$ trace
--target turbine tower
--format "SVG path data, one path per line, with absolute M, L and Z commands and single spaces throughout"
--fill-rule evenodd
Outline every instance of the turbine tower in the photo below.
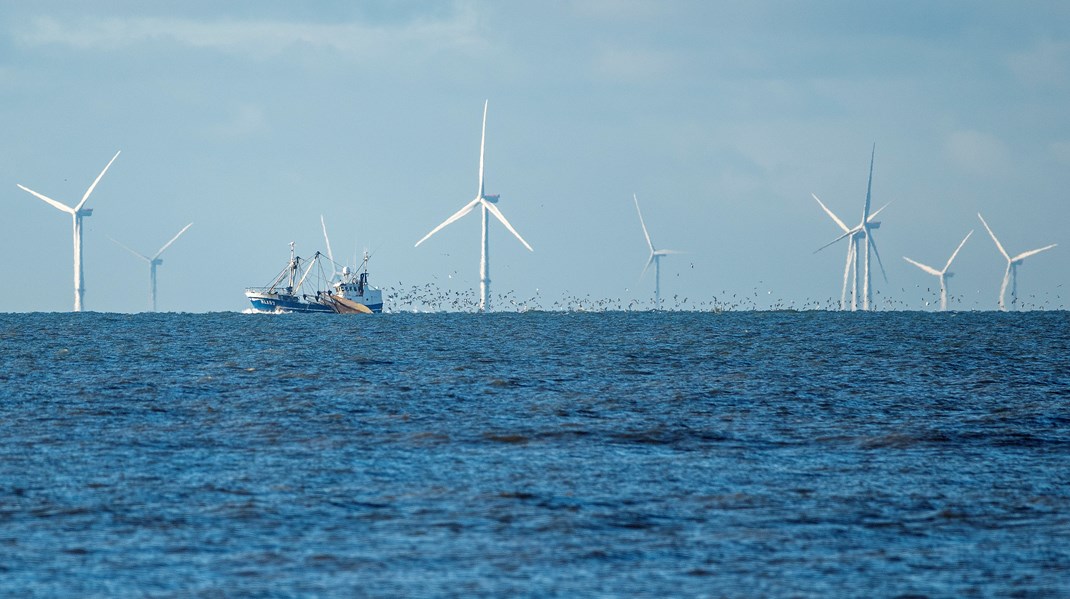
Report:
M 496 205 L 499 199 L 499 195 L 486 195 L 485 190 L 484 179 L 486 118 L 489 101 L 485 101 L 480 152 L 479 177 L 477 194 L 475 198 L 431 231 L 416 243 L 414 247 L 418 246 L 433 235 L 450 224 L 466 215 L 477 206 L 481 206 L 482 220 L 482 234 L 480 272 L 480 297 L 478 310 L 482 312 L 490 310 L 489 242 L 488 229 L 489 221 L 488 214 L 494 215 L 529 251 L 533 251 L 532 247 L 525 241 L 506 219 Z
M 865 201 L 860 223 L 851 229 L 838 217 L 813 193 L 811 195 L 844 233 L 827 244 L 817 249 L 814 254 L 848 237 L 848 246 L 844 272 L 843 288 L 841 292 L 840 310 L 845 310 L 848 280 L 851 279 L 851 311 L 856 310 L 858 305 L 859 283 L 858 244 L 864 244 L 863 262 L 861 267 L 862 287 L 861 294 L 863 310 L 869 310 L 871 300 L 871 273 L 869 265 L 870 251 L 874 253 L 886 283 L 887 279 L 871 230 L 880 228 L 880 222 L 873 219 L 889 204 L 887 203 L 876 211 L 871 213 L 871 197 L 872 179 L 875 150 L 875 143 L 871 155 L 871 161 Z
M 17 187 L 33 195 L 58 209 L 71 215 L 73 220 L 74 287 L 74 312 L 82 312 L 84 296 L 84 285 L 82 241 L 82 219 L 92 215 L 92 209 L 84 207 L 89 197 L 103 176 L 121 151 L 117 152 L 104 168 L 85 193 L 79 203 L 73 208 L 17 183 Z
M 960 243 L 947 262 L 942 270 L 937 270 L 934 268 L 918 262 L 904 256 L 904 260 L 916 266 L 926 272 L 939 278 L 940 286 L 940 311 L 946 311 L 947 307 L 947 290 L 946 279 L 952 277 L 953 273 L 947 272 L 951 264 L 961 249 L 972 234 L 974 230 L 971 230 Z
M 1026 258 L 1056 247 L 1057 244 L 1053 244 L 1040 248 L 1020 253 L 1012 258 L 1006 251 L 980 213 L 977 214 L 979 218 L 998 248 L 1000 252 L 1007 261 L 1007 265 L 1001 287 L 998 303 L 1000 310 L 1006 311 L 1004 299 L 1009 280 L 1012 288 L 1011 297 L 1012 295 L 1011 303 L 1016 305 L 1017 299 L 1017 268 Z
M 661 310 L 660 295 L 660 260 L 663 256 L 683 253 L 679 251 L 663 249 L 659 250 L 654 247 L 642 216 L 637 197 L 634 193 L 633 198 L 640 220 L 641 225 L 650 251 L 650 255 L 642 272 L 641 278 L 653 263 L 655 267 L 655 310 Z
M 134 255 L 146 261 L 150 264 L 150 296 L 152 309 L 153 313 L 157 311 L 157 268 L 163 261 L 159 256 L 174 243 L 193 223 L 191 222 L 182 229 L 169 241 L 160 248 L 151 258 L 140 253 L 132 249 L 118 241 L 110 237 L 109 239 Z

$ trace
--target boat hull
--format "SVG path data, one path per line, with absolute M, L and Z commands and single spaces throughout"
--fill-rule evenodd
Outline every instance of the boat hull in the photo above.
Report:
M 285 312 L 302 313 L 325 312 L 335 312 L 331 306 L 317 302 L 311 302 L 294 295 L 246 291 L 246 295 L 254 310 L 262 312 Z

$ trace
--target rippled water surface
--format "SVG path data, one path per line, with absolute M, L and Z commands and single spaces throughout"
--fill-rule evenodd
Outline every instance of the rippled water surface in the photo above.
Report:
M 458 595 L 965 596 L 1070 596 L 1070 316 L 1066 313 L 807 313 L 396 314 L 375 316 L 210 314 L 206 315 L 0 314 L 0 596 L 229 595 Z

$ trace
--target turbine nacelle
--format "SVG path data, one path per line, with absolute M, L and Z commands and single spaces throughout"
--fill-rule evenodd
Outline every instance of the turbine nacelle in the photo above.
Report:
M 500 194 L 496 194 L 494 195 L 484 195 L 482 200 L 495 204 L 497 204 L 500 198 Z
M 77 212 L 78 215 L 84 217 L 92 216 L 93 212 L 93 208 L 83 208 Z

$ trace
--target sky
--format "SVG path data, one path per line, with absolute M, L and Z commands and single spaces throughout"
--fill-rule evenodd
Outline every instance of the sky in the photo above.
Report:
M 975 230 L 950 270 L 953 308 L 995 310 L 1005 263 L 976 216 L 982 213 L 1011 255 L 1055 242 L 1060 246 L 1025 261 L 1018 271 L 1019 301 L 1028 308 L 1067 309 L 1070 296 L 1070 3 L 897 0 L 893 2 L 519 1 L 214 2 L 0 2 L 0 206 L 0 247 L 5 255 L 0 312 L 69 311 L 73 305 L 70 217 L 17 188 L 17 183 L 74 205 L 117 150 L 122 152 L 91 196 L 84 234 L 86 310 L 133 313 L 149 309 L 149 266 L 109 240 L 109 236 L 149 256 L 189 222 L 195 224 L 164 253 L 157 286 L 160 311 L 243 311 L 245 287 L 265 285 L 286 265 L 291 240 L 304 257 L 325 249 L 319 218 L 324 217 L 338 261 L 369 250 L 371 280 L 390 296 L 415 287 L 474 293 L 479 282 L 480 220 L 476 211 L 414 248 L 416 241 L 476 196 L 482 111 L 487 100 L 486 185 L 506 217 L 535 250 L 531 253 L 496 222 L 491 225 L 491 277 L 494 296 L 535 300 L 544 308 L 604 299 L 641 307 L 653 301 L 653 272 L 642 273 L 649 254 L 632 198 L 637 195 L 655 246 L 685 252 L 662 259 L 662 295 L 672 305 L 772 308 L 836 305 L 840 296 L 846 244 L 814 252 L 841 233 L 810 196 L 814 193 L 851 226 L 860 220 L 873 147 L 873 207 L 888 203 L 874 237 L 886 274 L 872 279 L 878 308 L 930 310 L 938 304 L 938 281 L 903 260 L 903 255 L 940 268 L 966 233 Z M 504 298 L 495 308 L 516 309 Z

